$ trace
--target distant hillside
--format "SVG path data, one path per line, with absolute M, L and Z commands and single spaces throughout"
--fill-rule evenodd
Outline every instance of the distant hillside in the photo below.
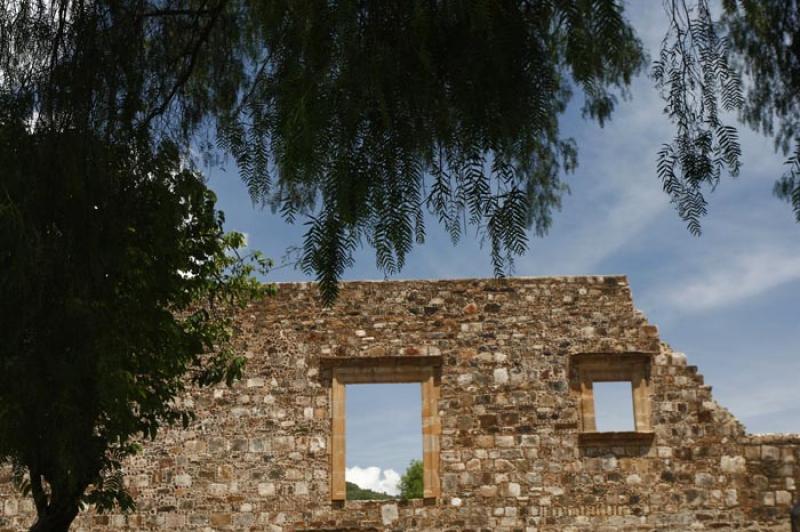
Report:
M 346 482 L 346 496 L 347 500 L 380 500 L 395 499 L 396 497 L 383 493 L 361 488 L 357 485 L 351 482 Z

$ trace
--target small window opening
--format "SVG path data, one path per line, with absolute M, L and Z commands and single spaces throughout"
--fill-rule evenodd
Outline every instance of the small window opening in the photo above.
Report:
M 594 408 L 596 427 L 597 432 L 622 432 L 635 430 L 635 422 L 631 381 L 611 381 L 609 382 L 593 382 Z
M 579 402 L 579 429 L 578 440 L 581 446 L 635 446 L 641 448 L 652 444 L 655 435 L 651 421 L 649 374 L 651 353 L 622 353 L 616 354 L 594 353 L 574 354 L 571 359 L 571 387 Z
M 345 476 L 347 500 L 374 500 L 423 497 L 422 408 L 421 385 L 417 383 L 393 383 L 389 384 L 346 384 Z

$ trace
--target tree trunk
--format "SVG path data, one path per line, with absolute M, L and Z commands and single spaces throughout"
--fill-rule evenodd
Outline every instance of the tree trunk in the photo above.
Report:
M 68 532 L 71 524 L 77 515 L 79 511 L 78 505 L 55 501 L 46 507 L 43 512 L 40 512 L 37 517 L 37 521 L 30 527 L 30 532 Z

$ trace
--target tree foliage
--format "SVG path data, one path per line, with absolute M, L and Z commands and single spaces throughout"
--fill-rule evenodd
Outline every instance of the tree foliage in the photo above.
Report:
M 423 475 L 424 471 L 422 461 L 418 460 L 412 460 L 405 472 L 402 476 L 400 481 L 401 499 L 405 500 L 423 498 L 424 496 L 424 480 Z
M 776 184 L 775 194 L 792 205 L 796 219 L 800 224 L 800 3 L 796 0 L 740 1 L 726 0 L 723 21 L 730 36 L 736 64 L 751 80 L 741 114 L 743 121 L 752 127 L 774 137 L 776 149 L 789 156 L 786 162 L 788 169 Z
M 106 136 L 121 136 L 144 129 L 177 141 L 187 152 L 191 142 L 210 158 L 220 151 L 234 158 L 254 201 L 270 205 L 290 221 L 301 219 L 308 225 L 301 260 L 302 269 L 317 276 L 327 302 L 336 294 L 336 283 L 361 244 L 374 246 L 378 266 L 389 274 L 399 271 L 413 245 L 425 240 L 425 211 L 431 212 L 457 240 L 470 224 L 487 240 L 496 274 L 502 274 L 512 258 L 528 249 L 528 228 L 544 235 L 566 188 L 560 177 L 576 165 L 575 143 L 559 134 L 558 118 L 576 90 L 584 96 L 584 116 L 604 122 L 643 61 L 643 53 L 618 0 L 529 0 L 524 2 L 376 1 L 131 0 L 120 2 L 59 0 L 48 3 L 19 0 L 1 16 L 0 29 L 8 39 L 0 57 L 9 80 L 32 95 L 32 105 L 44 121 L 75 120 Z
M 677 131 L 672 143 L 664 145 L 658 156 L 658 173 L 680 216 L 687 221 L 690 232 L 698 235 L 701 231 L 700 218 L 706 214 L 706 201 L 702 192 L 703 184 L 715 188 L 724 169 L 737 176 L 740 168 L 741 149 L 736 129 L 723 122 L 722 113 L 740 108 L 743 101 L 741 79 L 728 62 L 728 41 L 719 37 L 717 27 L 712 19 L 707 0 L 701 0 L 692 13 L 685 3 L 673 4 L 670 10 L 670 26 L 659 57 L 654 63 L 653 74 L 658 87 L 662 89 L 666 103 L 666 111 L 676 126 Z
M 375 247 L 378 268 L 390 274 L 399 271 L 413 245 L 424 241 L 426 209 L 446 228 L 455 242 L 471 224 L 488 242 L 495 273 L 501 275 L 511 259 L 528 249 L 528 227 L 540 236 L 546 232 L 565 188 L 560 176 L 577 164 L 574 142 L 559 135 L 558 118 L 575 90 L 584 94 L 584 115 L 604 122 L 642 61 L 642 50 L 617 1 L 576 1 L 557 2 L 396 2 L 262 2 L 255 5 L 242 30 L 245 41 L 259 44 L 247 63 L 259 66 L 243 72 L 248 86 L 231 111 L 220 116 L 218 133 L 222 148 L 234 154 L 254 199 L 269 204 L 291 221 L 300 215 L 308 219 L 301 264 L 305 272 L 316 274 L 327 301 L 336 294 L 336 283 L 361 242 Z
M 266 290 L 250 276 L 270 265 L 260 254 L 241 256 L 243 235 L 224 234 L 213 194 L 188 158 L 188 133 L 201 117 L 185 106 L 181 123 L 167 120 L 168 108 L 190 98 L 196 105 L 214 107 L 210 98 L 191 93 L 190 73 L 216 75 L 198 61 L 228 35 L 219 16 L 225 4 L 194 3 L 194 14 L 171 13 L 171 3 L 16 0 L 0 4 L 0 338 L 0 461 L 11 460 L 17 485 L 33 497 L 38 516 L 32 530 L 67 530 L 82 504 L 93 504 L 101 512 L 116 504 L 127 510 L 133 503 L 122 483 L 121 460 L 136 451 L 139 437 L 154 437 L 159 426 L 193 419 L 179 399 L 190 382 L 205 385 L 238 378 L 244 360 L 230 349 L 232 309 Z
M 94 504 L 101 512 L 118 503 L 125 510 L 134 504 L 121 482 L 121 460 L 138 449 L 133 441 L 142 435 L 152 438 L 163 423 L 190 422 L 192 414 L 179 400 L 190 380 L 203 385 L 235 378 L 239 375 L 243 361 L 230 347 L 232 309 L 265 290 L 249 276 L 255 269 L 269 265 L 259 255 L 244 263 L 235 254 L 243 244 L 241 235 L 222 233 L 222 216 L 214 207 L 215 198 L 198 174 L 182 166 L 175 146 L 166 143 L 155 149 L 136 143 L 115 145 L 68 131 L 31 131 L 24 121 L 6 116 L 0 118 L 0 243 L 0 433 L 0 458 L 13 462 L 18 485 L 33 497 L 39 518 L 33 530 L 66 530 L 82 504 Z
M 800 6 L 796 0 L 726 0 L 722 2 L 722 17 L 714 19 L 708 0 L 668 0 L 665 4 L 670 23 L 659 57 L 654 64 L 653 75 L 666 103 L 665 109 L 676 127 L 675 138 L 658 153 L 658 174 L 667 192 L 692 233 L 700 234 L 700 218 L 707 213 L 703 188 L 715 189 L 724 170 L 736 177 L 740 168 L 741 149 L 736 128 L 725 122 L 724 115 L 736 112 L 743 123 L 774 137 L 777 149 L 790 156 L 787 161 L 788 169 L 775 185 L 775 193 L 792 204 L 796 218 L 800 223 Z

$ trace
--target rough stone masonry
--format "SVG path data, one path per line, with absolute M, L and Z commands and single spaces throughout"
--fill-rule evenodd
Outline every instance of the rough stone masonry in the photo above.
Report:
M 635 309 L 625 277 L 556 277 L 495 280 L 344 282 L 338 303 L 327 309 L 318 305 L 314 284 L 283 284 L 276 296 L 251 305 L 239 316 L 238 344 L 248 360 L 245 378 L 232 388 L 199 389 L 181 399 L 194 408 L 199 418 L 188 430 L 166 430 L 126 464 L 127 481 L 139 508 L 128 515 L 82 513 L 74 530 L 128 530 L 419 531 L 789 530 L 789 514 L 800 479 L 800 435 L 748 435 L 741 424 L 714 400 L 696 367 L 661 341 L 655 328 Z M 420 425 L 425 448 L 425 499 L 401 502 L 343 501 L 344 404 L 348 382 L 420 382 L 424 394 Z M 597 432 L 594 421 L 593 383 L 611 380 L 631 381 L 636 430 L 628 432 Z M 7 470 L 0 470 L 0 530 L 24 530 L 34 519 L 32 503 L 12 491 Z

